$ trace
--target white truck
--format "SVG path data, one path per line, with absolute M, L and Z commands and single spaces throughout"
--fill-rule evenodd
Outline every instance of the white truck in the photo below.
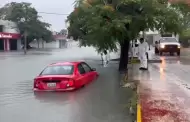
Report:
M 174 55 L 172 54 L 177 53 L 178 56 L 180 56 L 180 50 L 181 46 L 178 40 L 174 37 L 163 37 L 157 41 L 155 41 L 155 54 L 157 54 L 161 55 L 165 52 L 169 52 L 171 56 L 172 55 Z

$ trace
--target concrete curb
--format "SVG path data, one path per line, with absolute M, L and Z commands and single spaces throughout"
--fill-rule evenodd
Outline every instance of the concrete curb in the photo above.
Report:
M 154 60 L 148 60 L 148 63 L 162 63 L 162 60 L 156 60 L 152 59 Z M 133 60 L 128 62 L 130 64 L 139 64 L 140 62 L 140 60 Z
M 149 62 L 147 63 L 162 63 L 162 60 L 160 59 L 152 59 L 147 61 Z M 140 60 L 136 59 L 132 60 L 129 60 L 128 64 L 139 64 L 140 62 Z M 115 59 L 111 59 L 110 61 L 119 61 L 119 58 Z
M 142 117 L 141 114 L 142 116 L 141 109 L 140 99 L 139 88 L 139 84 L 137 87 L 137 88 L 138 101 L 137 102 L 137 122 L 142 122 Z

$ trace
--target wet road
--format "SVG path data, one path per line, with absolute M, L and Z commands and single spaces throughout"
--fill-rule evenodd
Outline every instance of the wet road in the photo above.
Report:
M 117 64 L 113 63 L 106 68 L 101 67 L 100 62 L 96 60 L 100 58 L 95 52 L 92 48 L 85 48 L 81 49 L 75 47 L 68 49 L 58 50 L 41 55 L 34 55 L 36 54 L 25 56 L 10 56 L 6 57 L 2 56 L 0 58 L 0 79 L 0 122 L 132 122 L 127 112 L 124 108 L 124 104 L 126 104 L 130 93 L 125 89 L 121 89 L 119 85 L 119 81 L 120 77 L 117 71 Z M 32 91 L 33 79 L 47 64 L 59 61 L 68 61 L 71 60 L 84 60 L 88 63 L 93 67 L 95 67 L 100 74 L 100 76 L 98 80 L 79 90 L 75 92 L 71 92 L 67 93 L 61 92 L 35 93 Z
M 149 67 L 149 71 L 145 72 L 138 72 L 139 74 L 137 75 L 141 81 L 140 82 L 140 91 L 139 89 L 142 111 L 142 121 L 145 122 L 190 122 L 190 116 L 189 118 L 190 110 L 190 104 L 189 106 L 190 98 L 190 84 L 189 80 L 190 76 L 189 77 L 190 71 L 190 59 L 187 58 L 187 55 L 182 55 L 181 57 L 173 56 L 169 56 L 165 55 L 167 56 L 162 56 L 161 58 L 163 62 L 160 64 L 150 64 Z

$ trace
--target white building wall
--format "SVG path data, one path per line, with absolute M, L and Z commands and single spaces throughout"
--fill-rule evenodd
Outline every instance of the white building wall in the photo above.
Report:
M 22 46 L 21 41 L 19 38 L 17 41 L 17 50 L 22 50 Z
M 0 20 L 0 25 L 4 25 L 3 32 L 12 33 L 19 33 L 18 27 L 17 27 L 16 23 L 6 20 Z
M 156 40 L 157 41 L 161 39 L 161 34 L 157 31 L 152 31 L 150 30 L 144 33 L 147 35 L 153 35 L 153 43 L 154 45 Z M 176 37 L 173 33 L 172 36 L 173 37 L 175 37 L 179 42 L 179 35 L 177 33 Z M 142 32 L 139 33 L 142 35 Z
M 161 39 L 161 35 L 160 34 L 157 34 L 153 35 L 153 44 L 155 44 L 155 42 Z
M 0 25 L 1 25 L 5 26 L 3 28 L 3 32 L 7 33 L 11 33 L 18 34 L 20 33 L 18 28 L 16 24 L 16 23 L 6 20 L 0 20 Z M 19 38 L 17 41 L 17 49 L 19 50 L 23 49 L 21 48 L 22 44 L 21 46 L 21 41 Z

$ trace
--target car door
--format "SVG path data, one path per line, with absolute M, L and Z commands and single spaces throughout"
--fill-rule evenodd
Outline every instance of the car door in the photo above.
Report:
M 77 78 L 77 83 L 79 87 L 85 85 L 86 83 L 87 81 L 88 83 L 88 73 L 87 75 L 84 69 L 80 63 L 77 67 L 79 75 L 78 80 Z
M 86 82 L 89 82 L 93 80 L 94 78 L 94 74 L 90 66 L 87 64 L 83 62 L 84 63 L 81 63 L 83 68 L 84 68 L 85 71 L 88 78 L 88 81 Z

